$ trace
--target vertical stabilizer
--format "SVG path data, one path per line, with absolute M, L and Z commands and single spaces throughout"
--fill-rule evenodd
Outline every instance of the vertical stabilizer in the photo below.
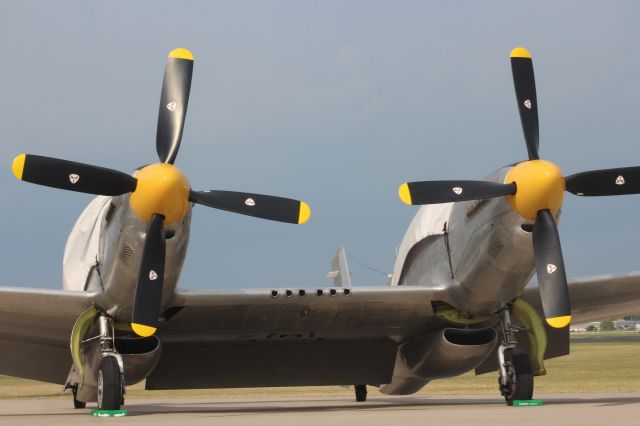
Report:
M 333 286 L 336 287 L 352 288 L 351 279 L 351 274 L 348 265 L 346 255 L 346 251 L 344 247 L 340 246 L 337 251 L 332 261 L 332 271 L 327 274 L 327 278 L 333 278 L 334 283 Z

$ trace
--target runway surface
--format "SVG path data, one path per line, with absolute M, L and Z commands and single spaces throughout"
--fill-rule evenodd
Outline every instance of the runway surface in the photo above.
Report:
M 571 343 L 630 343 L 628 342 L 636 343 L 640 342 L 640 334 L 629 335 L 621 336 L 607 336 L 599 335 L 595 336 L 591 336 L 587 335 L 581 335 L 578 337 L 571 337 Z
M 634 394 L 607 394 L 537 395 L 546 404 L 541 407 L 506 407 L 500 398 L 489 398 L 485 396 L 435 397 L 390 397 L 372 396 L 367 402 L 359 403 L 343 398 L 279 398 L 209 399 L 131 400 L 125 407 L 129 412 L 129 416 L 120 418 L 96 418 L 89 415 L 90 407 L 82 410 L 73 410 L 71 400 L 0 400 L 0 424 L 15 425 L 83 425 L 87 424 L 140 425 L 266 425 L 330 425 L 334 426 L 345 425 L 429 425 L 446 424 L 485 425 L 640 425 L 640 393 Z

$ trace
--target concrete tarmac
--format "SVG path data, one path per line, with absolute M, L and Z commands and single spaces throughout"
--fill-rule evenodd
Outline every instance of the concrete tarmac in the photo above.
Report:
M 91 403 L 87 409 L 73 410 L 71 400 L 0 400 L 0 424 L 7 425 L 180 425 L 259 425 L 263 426 L 308 425 L 336 426 L 345 425 L 387 426 L 392 425 L 516 425 L 640 425 L 640 393 L 634 394 L 589 394 L 539 395 L 535 397 L 544 400 L 544 407 L 506 407 L 501 398 L 483 396 L 435 397 L 395 397 L 373 396 L 366 402 L 360 403 L 344 398 L 320 398 L 166 399 L 132 400 L 127 403 L 128 416 L 119 418 L 99 418 L 90 416 Z

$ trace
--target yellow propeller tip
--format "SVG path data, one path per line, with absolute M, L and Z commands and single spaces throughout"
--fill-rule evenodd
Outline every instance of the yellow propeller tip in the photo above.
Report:
M 17 179 L 22 180 L 26 158 L 26 154 L 19 154 L 14 160 L 12 164 L 12 171 L 14 175 L 15 175 Z
M 138 335 L 142 337 L 148 337 L 154 334 L 157 328 L 153 327 L 135 323 L 131 323 L 131 327 L 134 332 Z
M 404 203 L 408 205 L 412 205 L 412 201 L 410 191 L 407 183 L 403 183 L 399 188 L 398 191 L 399 197 Z
M 300 203 L 299 215 L 298 224 L 302 224 L 306 223 L 309 219 L 311 214 L 311 210 L 308 204 L 302 201 Z
M 554 328 L 562 328 L 566 326 L 570 323 L 571 319 L 570 315 L 566 316 L 563 316 L 551 318 L 547 318 L 546 320 L 549 325 Z
M 517 47 L 512 50 L 510 56 L 512 58 L 527 58 L 531 59 L 531 55 L 530 54 L 525 48 L 521 47 Z
M 192 52 L 187 49 L 183 48 L 178 48 L 173 50 L 169 53 L 169 57 L 174 58 L 184 59 L 193 61 L 194 59 Z

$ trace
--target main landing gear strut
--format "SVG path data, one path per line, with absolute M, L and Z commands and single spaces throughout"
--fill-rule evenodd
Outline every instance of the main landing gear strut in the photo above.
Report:
M 517 330 L 511 321 L 511 304 L 500 310 L 503 340 L 498 349 L 499 371 L 499 389 L 501 394 L 505 399 L 506 405 L 512 406 L 514 400 L 531 400 L 533 393 L 533 387 L 534 383 L 530 358 L 526 352 L 518 349 L 518 343 L 515 336 Z

